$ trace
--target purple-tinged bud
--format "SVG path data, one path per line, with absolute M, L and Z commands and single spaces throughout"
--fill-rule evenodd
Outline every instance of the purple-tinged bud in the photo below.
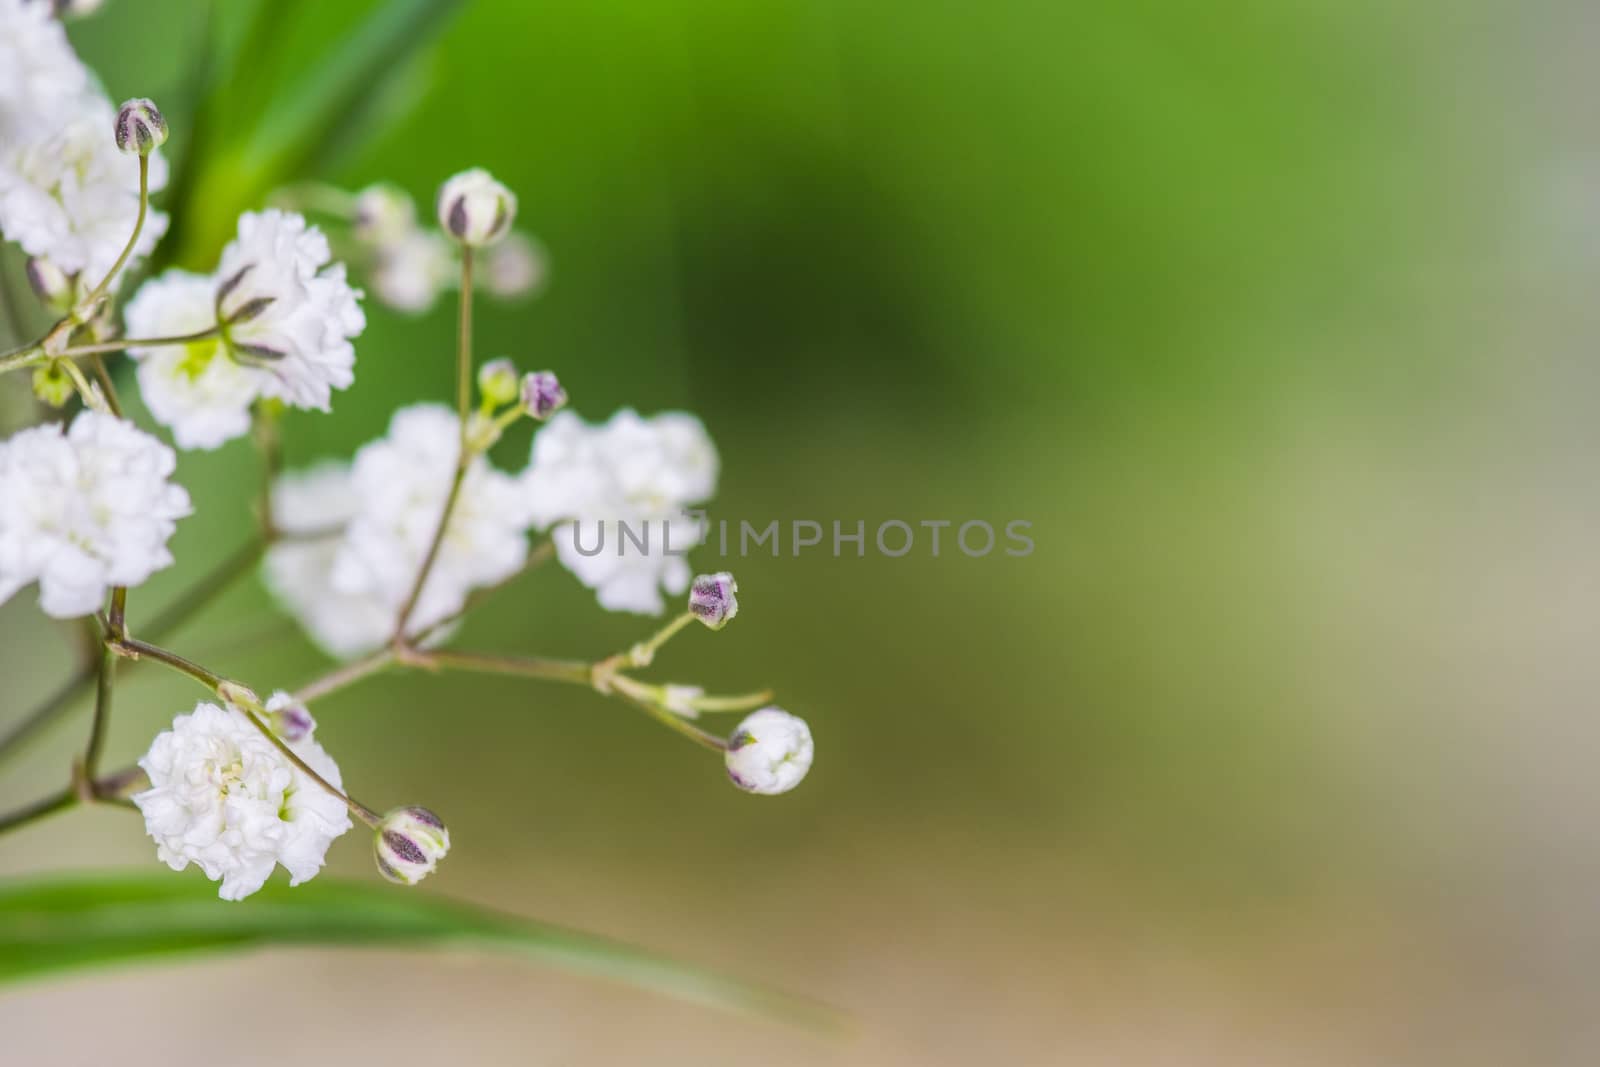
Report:
M 146 98 L 136 98 L 125 102 L 118 111 L 114 125 L 114 134 L 117 147 L 125 153 L 147 156 L 156 148 L 164 144 L 168 136 L 168 129 L 166 121 L 154 103 Z
M 265 704 L 270 726 L 275 733 L 286 742 L 293 744 L 310 737 L 314 731 L 316 724 L 308 709 L 302 704 L 296 703 L 288 692 L 278 691 Z
M 528 373 L 523 377 L 521 387 L 521 401 L 528 414 L 536 420 L 544 421 L 567 403 L 568 398 L 556 375 L 549 371 Z
M 486 363 L 478 370 L 477 380 L 479 389 L 484 399 L 496 408 L 513 402 L 518 399 L 520 387 L 519 373 L 514 363 L 508 358 L 497 358 Z
M 719 630 L 738 613 L 737 584 L 730 572 L 719 573 L 695 576 L 691 586 L 688 604 L 688 611 L 712 630 Z
M 85 17 L 94 13 L 103 6 L 103 0 L 51 0 L 54 13 L 57 17 L 64 20 Z
M 74 293 L 74 280 L 46 257 L 34 256 L 27 261 L 26 273 L 30 286 L 42 303 L 51 310 L 64 312 L 70 307 Z
M 439 222 L 444 231 L 459 243 L 471 247 L 490 246 L 504 237 L 509 230 L 517 212 L 517 199 L 506 187 L 481 168 L 475 168 L 456 175 L 446 181 L 439 191 L 436 208 Z
M 813 761 L 814 745 L 809 728 L 803 720 L 777 707 L 767 707 L 753 713 L 744 719 L 728 740 L 725 763 L 729 779 L 741 790 L 762 795 L 777 795 L 793 789 L 807 774 Z
M 449 833 L 440 819 L 428 809 L 413 806 L 394 809 L 384 816 L 376 829 L 374 841 L 375 860 L 381 874 L 389 881 L 405 885 L 414 885 L 436 869 L 439 860 L 446 855 L 450 847 Z

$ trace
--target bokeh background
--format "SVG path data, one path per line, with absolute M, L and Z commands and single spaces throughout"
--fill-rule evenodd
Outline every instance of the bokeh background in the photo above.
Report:
M 427 202 L 443 176 L 480 163 L 510 184 L 552 261 L 547 292 L 524 305 L 479 304 L 480 353 L 558 369 L 582 414 L 686 408 L 702 414 L 724 457 L 718 518 L 1032 522 L 1032 556 L 846 556 L 731 559 L 743 601 L 736 625 L 674 642 L 655 675 L 733 691 L 770 685 L 814 727 L 818 761 L 802 789 L 774 801 L 737 795 L 711 760 L 617 703 L 564 687 L 453 677 L 387 676 L 318 706 L 321 737 L 371 804 L 423 802 L 447 815 L 457 848 L 424 889 L 605 933 L 831 1001 L 858 1019 L 843 1039 L 727 1017 L 563 974 L 484 957 L 290 950 L 51 981 L 0 995 L 7 1063 L 168 1063 L 179 1048 L 207 1049 L 231 1063 L 336 1062 L 838 1064 L 1589 1064 L 1600 1056 L 1597 663 L 1600 158 L 1592 119 L 1600 10 L 1578 2 L 913 3 L 908 0 L 632 0 L 552 5 L 476 0 L 451 17 L 438 40 L 371 87 L 370 115 L 296 170 L 351 188 L 387 178 Z M 447 301 L 421 320 L 371 308 L 354 386 L 327 416 L 286 421 L 289 462 L 350 454 L 403 402 L 450 397 L 453 317 Z M 195 0 L 114 0 L 72 35 L 114 97 L 156 96 L 181 144 L 210 30 Z M 590 658 L 631 643 L 648 623 L 600 612 L 572 577 L 548 567 L 494 598 L 458 639 L 459 646 Z M 300 684 L 324 664 L 247 581 L 172 642 L 261 686 Z M 200 508 L 174 542 L 181 564 L 134 597 L 134 622 L 246 537 L 256 458 L 242 442 L 181 465 Z M 152 864 L 135 819 L 89 810 L 0 839 L 0 873 Z M 282 2 L 269 53 L 241 56 L 262 99 L 282 99 L 374 5 Z M 22 596 L 0 610 L 0 722 L 18 719 L 69 665 L 73 651 Z M 140 671 L 120 699 L 109 757 L 131 760 L 194 695 L 183 681 Z M 0 800 L 20 802 L 58 784 L 85 725 L 85 707 L 7 770 Z M 223 182 L 166 254 L 205 265 L 238 208 Z M 333 874 L 369 878 L 370 858 L 353 836 L 331 852 Z M 526 429 L 495 454 L 508 469 L 526 462 Z M 224 39 L 250 5 L 217 5 Z

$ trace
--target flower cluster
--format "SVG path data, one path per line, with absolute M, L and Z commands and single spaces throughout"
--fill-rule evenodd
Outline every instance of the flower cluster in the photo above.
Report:
M 0 234 L 29 251 L 28 281 L 57 322 L 38 340 L 0 356 L 0 372 L 30 370 L 36 396 L 54 406 L 83 405 L 67 419 L 21 430 L 0 442 L 0 603 L 36 582 L 45 615 L 98 619 L 96 723 L 68 797 L 132 800 L 161 861 L 176 871 L 197 865 L 229 901 L 254 894 L 281 865 L 295 886 L 317 875 L 333 842 L 360 820 L 372 830 L 373 860 L 384 879 L 411 886 L 434 871 L 451 846 L 449 830 L 430 809 L 408 804 L 380 816 L 346 793 L 339 766 L 318 742 L 310 702 L 369 673 L 390 667 L 477 670 L 573 683 L 628 701 L 674 732 L 719 755 L 733 784 L 749 793 L 786 793 L 806 775 L 814 754 L 809 727 L 759 694 L 715 697 L 696 684 L 654 684 L 635 676 L 673 636 L 699 623 L 719 631 L 740 612 L 732 574 L 692 575 L 685 555 L 705 534 L 693 511 L 715 494 L 720 457 L 700 419 L 679 411 L 645 417 L 628 408 L 597 424 L 564 410 L 568 393 L 551 370 L 523 374 L 505 357 L 474 367 L 468 313 L 458 325 L 456 407 L 424 402 L 396 410 L 384 435 L 342 460 L 277 475 L 276 422 L 283 408 L 329 412 L 334 392 L 351 387 L 365 313 L 328 236 L 298 213 L 275 207 L 244 213 L 211 274 L 171 270 L 147 280 L 119 309 L 126 333 L 116 342 L 117 290 L 126 265 L 152 248 L 167 224 L 147 203 L 165 176 L 158 152 L 170 131 L 154 102 L 135 98 L 114 112 L 68 44 L 52 11 L 85 13 L 95 4 L 0 0 Z M 254 430 L 269 477 L 259 487 L 264 583 L 319 647 L 347 663 L 294 695 L 279 690 L 263 701 L 249 688 L 147 640 L 130 618 L 128 593 L 174 561 L 167 544 L 191 507 L 174 450 L 124 417 L 109 354 L 129 354 L 145 409 L 182 449 L 215 449 Z M 420 226 L 411 199 L 381 184 L 355 196 L 350 235 L 374 265 L 373 285 L 383 302 L 421 311 L 445 285 L 460 285 L 465 311 L 478 269 L 491 292 L 509 296 L 537 286 L 544 269 L 535 245 L 514 231 L 517 197 L 487 172 L 473 168 L 444 181 L 436 201 L 437 231 Z M 647 640 L 594 662 L 478 655 L 442 648 L 478 595 L 552 553 L 529 551 L 535 532 L 607 610 L 659 615 L 672 595 L 683 608 Z M 96 769 L 119 658 L 156 662 L 191 678 L 211 694 L 155 738 L 137 768 L 102 780 Z M 540 424 L 525 468 L 502 471 L 489 458 L 507 429 L 523 418 Z M 718 712 L 753 712 L 725 739 L 697 724 Z
M 117 113 L 72 49 L 49 4 L 30 0 L 0 0 L 0 139 L 0 233 L 87 286 L 97 285 L 113 267 L 133 227 L 140 206 L 139 171 L 119 149 L 113 135 Z M 167 216 L 151 211 L 145 222 L 134 255 L 147 256 L 167 227 Z M 149 189 L 164 188 L 168 168 L 159 153 L 149 155 Z

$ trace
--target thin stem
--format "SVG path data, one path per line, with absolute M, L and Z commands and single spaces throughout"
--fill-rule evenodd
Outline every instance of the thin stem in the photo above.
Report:
M 38 801 L 0 817 L 0 834 L 18 828 L 38 819 L 71 808 L 79 802 L 77 792 L 70 786 Z
M 304 760 L 257 715 L 256 711 L 250 708 L 238 708 L 262 734 L 299 770 L 328 792 L 342 800 L 354 815 L 370 827 L 376 827 L 381 818 L 377 814 L 329 782 Z
M 695 726 L 678 715 L 653 702 L 648 694 L 634 688 L 643 684 L 624 676 L 616 676 L 611 679 L 611 683 L 622 698 L 664 726 L 710 751 L 724 753 L 727 749 L 726 741 Z
M 97 696 L 90 734 L 83 757 L 81 774 L 86 782 L 93 783 L 101 756 L 111 714 L 117 655 L 108 645 L 102 653 L 98 670 Z
M 86 317 L 104 296 L 110 285 L 134 251 L 148 212 L 149 187 L 149 158 L 142 153 L 139 157 L 139 206 L 133 233 L 109 272 L 83 302 L 79 306 L 79 319 Z
M 436 561 L 446 534 L 450 518 L 459 496 L 467 471 L 466 454 L 464 450 L 453 475 L 451 484 L 439 522 L 412 588 L 398 616 L 393 639 L 397 643 L 404 642 L 407 624 L 417 605 L 426 582 Z
M 770 703 L 774 695 L 772 689 L 744 694 L 725 696 L 713 696 L 709 695 L 690 698 L 688 704 L 698 711 L 708 713 L 749 711 Z
M 119 586 L 113 589 L 112 593 L 108 624 L 112 636 L 118 638 L 126 636 L 126 614 L 127 588 Z
M 385 669 L 395 661 L 396 656 L 392 647 L 386 647 L 367 656 L 344 665 L 313 681 L 294 694 L 293 698 L 297 703 L 308 704 L 336 692 Z
M 223 677 L 164 648 L 141 640 L 126 637 L 118 638 L 114 636 L 108 639 L 108 646 L 119 655 L 134 659 L 148 658 L 190 677 L 213 692 L 225 681 Z
M 183 594 L 155 618 L 146 630 L 152 640 L 160 640 L 205 605 L 251 567 L 261 554 L 262 546 L 258 543 L 252 543 L 230 557 Z M 74 700 L 94 678 L 95 667 L 91 664 L 83 667 L 64 683 L 45 701 L 0 739 L 0 757 L 8 755 L 28 737 L 69 708 Z
M 426 652 L 414 651 L 407 653 L 403 660 L 406 664 L 435 669 L 444 668 L 480 673 L 499 674 L 572 683 L 588 687 L 592 684 L 592 665 L 584 661 L 559 660 L 536 657 L 516 657 L 452 651 Z
M 0 357 L 0 374 L 13 370 L 25 368 L 41 361 L 45 357 L 42 345 L 36 342 L 7 353 Z
M 109 400 L 102 395 L 97 395 L 80 368 L 71 359 L 60 359 L 55 363 L 67 372 L 85 405 L 98 410 L 102 408 L 109 410 Z
M 182 345 L 218 337 L 220 333 L 219 326 L 214 326 L 190 334 L 149 338 L 127 338 L 68 347 L 57 354 L 64 358 L 69 358 L 122 351 L 127 349 Z
M 473 248 L 465 245 L 462 249 L 462 268 L 458 320 L 457 380 L 458 406 L 462 443 L 461 453 L 464 458 L 467 453 L 467 437 L 470 413 L 472 350 L 472 299 L 473 277 Z
M 123 417 L 123 410 L 112 379 L 100 354 L 96 353 L 90 357 L 91 366 L 112 414 L 119 418 Z

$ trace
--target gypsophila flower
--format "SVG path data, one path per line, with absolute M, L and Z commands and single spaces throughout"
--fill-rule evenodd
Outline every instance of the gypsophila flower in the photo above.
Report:
M 572 412 L 559 412 L 535 436 L 531 461 L 521 480 L 530 523 L 540 529 L 553 526 L 552 537 L 560 562 L 597 594 L 600 605 L 608 610 L 658 614 L 664 609 L 662 590 L 677 596 L 688 588 L 691 572 L 683 553 L 702 541 L 705 527 L 684 510 L 707 501 L 715 490 L 719 457 L 698 418 L 684 413 L 666 413 L 646 419 L 625 408 L 601 425 L 589 425 Z M 647 543 L 643 550 L 624 535 L 623 527 Z
M 0 231 L 30 254 L 45 256 L 66 272 L 84 274 L 96 284 L 109 272 L 131 235 L 139 207 L 138 163 L 117 150 L 112 134 L 114 110 L 102 96 L 82 96 L 73 110 L 30 138 L 0 145 Z M 135 258 L 149 255 L 169 223 L 164 213 L 149 211 L 134 251 Z M 149 156 L 149 187 L 153 192 L 165 187 L 167 164 L 158 152 Z
M 698 576 L 692 581 L 687 610 L 708 627 L 714 630 L 720 629 L 736 616 L 738 610 L 737 583 L 729 572 L 718 573 Z
M 128 422 L 92 410 L 79 413 L 66 433 L 58 423 L 22 430 L 0 445 L 0 603 L 31 582 L 39 582 L 41 608 L 58 619 L 89 615 L 101 607 L 111 586 L 134 587 L 173 562 L 166 546 L 178 519 L 191 513 L 189 494 L 169 480 L 176 464 L 172 450 Z
M 114 125 L 114 141 L 119 149 L 125 153 L 147 156 L 156 148 L 165 143 L 168 137 L 168 127 L 165 119 L 153 101 L 147 98 L 137 98 L 126 101 L 118 110 Z
M 394 809 L 385 815 L 376 829 L 374 840 L 374 854 L 377 867 L 384 878 L 397 884 L 414 885 L 436 869 L 439 861 L 449 852 L 450 835 L 442 820 L 428 809 L 418 806 Z
M 394 611 L 383 597 L 337 589 L 332 584 L 333 569 L 343 543 L 344 532 L 357 507 L 348 462 L 326 461 L 304 471 L 283 473 L 273 484 L 271 498 L 273 523 L 284 536 L 268 547 L 263 566 L 263 579 L 271 592 L 321 649 L 336 659 L 349 659 L 383 645 L 394 629 Z
M 219 334 L 177 345 L 135 346 L 128 351 L 139 364 L 140 389 L 155 419 L 171 429 L 179 448 L 212 449 L 248 431 L 251 405 L 262 397 L 279 399 L 295 407 L 328 411 L 333 389 L 343 389 L 353 382 L 354 348 L 350 342 L 366 325 L 358 303 L 361 294 L 346 283 L 343 265 L 330 265 L 326 238 L 299 215 L 271 210 L 240 217 L 238 238 L 225 248 L 218 274 L 209 277 L 173 269 L 145 283 L 124 308 L 128 333 L 134 338 L 185 336 L 219 330 Z
M 441 405 L 421 404 L 396 411 L 386 437 L 365 446 L 355 456 L 352 482 L 355 511 L 337 555 L 331 577 L 334 591 L 373 598 L 387 605 L 391 629 L 411 589 L 434 536 L 447 499 L 460 446 L 460 427 L 455 413 Z M 469 465 L 440 548 L 411 618 L 411 626 L 421 630 L 460 611 L 470 590 L 509 578 L 523 563 L 527 550 L 523 509 L 515 481 L 476 456 Z
M 526 235 L 518 232 L 512 232 L 486 253 L 484 276 L 486 289 L 493 295 L 502 299 L 515 299 L 530 295 L 541 289 L 548 273 L 548 262 L 543 248 Z
M 144 815 L 147 833 L 156 843 L 158 857 L 175 871 L 196 863 L 218 887 L 221 899 L 239 900 L 259 890 L 277 864 L 289 871 L 292 885 L 298 885 L 319 873 L 331 842 L 352 827 L 344 801 L 301 772 L 236 708 L 201 702 L 192 713 L 175 717 L 171 729 L 159 734 L 139 764 L 150 779 L 150 787 L 131 798 Z M 338 789 L 343 785 L 336 762 L 308 735 L 290 747 L 315 771 Z
M 440 187 L 436 208 L 441 228 L 459 243 L 471 247 L 491 245 L 504 237 L 509 230 L 517 210 L 517 197 L 482 168 L 473 168 L 450 178 Z
M 742 791 L 774 796 L 791 790 L 805 777 L 812 764 L 814 747 L 809 727 L 803 720 L 777 707 L 766 707 L 747 716 L 729 738 L 725 761 L 730 780 Z
M 76 110 L 82 98 L 92 90 L 88 71 L 75 54 L 61 25 L 51 17 L 50 6 L 28 0 L 0 0 L 0 23 L 5 32 L 0 34 L 0 147 L 0 157 L 8 153 L 8 146 L 19 146 L 49 129 Z
M 529 416 L 540 421 L 545 421 L 558 410 L 566 405 L 568 397 L 557 376 L 548 370 L 526 374 L 521 383 L 521 401 Z

